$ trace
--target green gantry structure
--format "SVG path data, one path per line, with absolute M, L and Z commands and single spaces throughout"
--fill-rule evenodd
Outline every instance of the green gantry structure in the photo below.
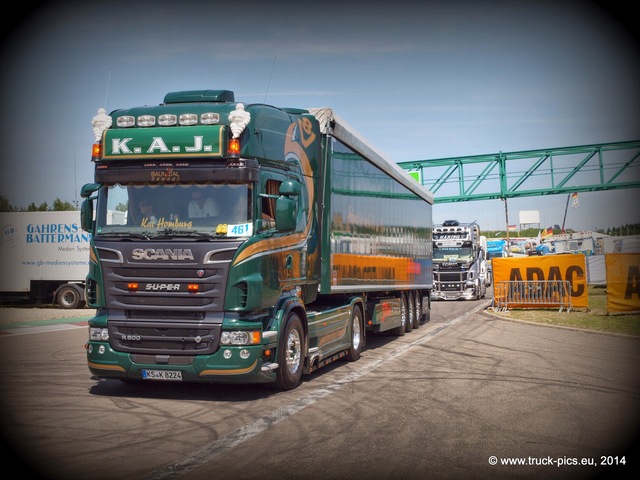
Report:
M 398 162 L 399 166 L 404 169 L 420 183 L 428 188 L 434 195 L 434 203 L 442 203 L 511 198 L 584 192 L 640 188 L 640 140 L 632 141 L 546 149 L 437 159 Z

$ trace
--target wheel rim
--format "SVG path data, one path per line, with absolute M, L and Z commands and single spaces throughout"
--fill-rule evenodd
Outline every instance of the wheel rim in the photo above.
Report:
M 286 362 L 287 368 L 290 373 L 294 374 L 298 369 L 300 364 L 301 354 L 301 342 L 299 332 L 296 330 L 292 330 L 289 334 L 287 341 L 286 350 Z
M 352 327 L 353 335 L 353 341 L 352 341 L 354 350 L 355 349 L 359 349 L 361 340 L 361 330 L 359 318 L 356 314 L 355 316 L 354 314 Z
M 60 302 L 63 306 L 67 306 L 73 305 L 73 304 L 76 300 L 76 293 L 70 290 L 65 290 L 59 298 L 59 304 Z
M 419 293 L 418 295 L 415 296 L 415 307 L 416 315 L 418 318 L 418 320 L 420 320 L 420 316 L 422 312 L 422 304 Z
M 403 298 L 401 298 L 401 325 L 403 328 L 406 327 L 407 317 L 407 311 L 406 300 L 403 296 Z

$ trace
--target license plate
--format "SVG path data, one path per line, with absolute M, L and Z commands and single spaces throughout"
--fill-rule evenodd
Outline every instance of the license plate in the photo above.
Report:
M 159 380 L 182 381 L 182 372 L 178 370 L 146 370 L 145 368 L 142 372 L 143 379 L 150 380 Z

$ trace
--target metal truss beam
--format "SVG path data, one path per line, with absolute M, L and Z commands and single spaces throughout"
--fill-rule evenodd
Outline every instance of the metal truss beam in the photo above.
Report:
M 397 165 L 410 172 L 417 172 L 420 183 L 433 193 L 435 203 L 444 203 L 496 199 L 501 199 L 582 192 L 640 188 L 640 140 L 634 141 L 567 147 L 472 156 L 402 162 Z

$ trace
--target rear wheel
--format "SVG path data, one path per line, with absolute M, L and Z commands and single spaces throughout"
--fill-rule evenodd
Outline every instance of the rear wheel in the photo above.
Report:
M 406 332 L 408 333 L 412 331 L 414 327 L 415 321 L 415 305 L 413 300 L 413 296 L 411 292 L 406 292 L 404 295 L 406 306 L 407 317 L 406 324 Z
M 347 358 L 348 361 L 357 361 L 360 357 L 363 344 L 363 326 L 361 309 L 356 305 L 353 309 L 351 325 L 351 345 L 348 351 Z
M 431 308 L 430 304 L 431 302 L 429 297 L 430 293 L 428 293 L 427 300 L 427 304 L 425 309 L 424 307 L 423 322 L 424 323 L 428 323 L 430 320 Z
M 414 312 L 415 310 L 414 319 L 414 330 L 420 327 L 422 316 L 422 300 L 420 292 L 416 291 L 412 293 L 414 305 Z
M 66 309 L 75 309 L 80 308 L 84 306 L 84 302 L 82 298 L 82 294 L 80 288 L 74 285 L 68 284 L 61 287 L 58 291 L 56 296 L 57 302 L 61 308 Z
M 279 365 L 276 376 L 276 386 L 282 390 L 290 390 L 296 388 L 301 382 L 303 370 L 303 360 L 304 332 L 300 318 L 296 313 L 291 313 L 286 322 L 285 328 L 278 347 L 277 360 Z

